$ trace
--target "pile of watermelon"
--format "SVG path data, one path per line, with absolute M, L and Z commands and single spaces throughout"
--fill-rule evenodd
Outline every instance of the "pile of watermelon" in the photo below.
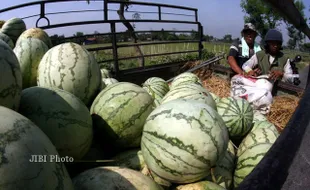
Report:
M 279 136 L 275 126 L 262 115 L 254 111 L 246 100 L 232 97 L 220 98 L 204 87 L 196 75 L 188 72 L 180 74 L 169 84 L 163 78 L 152 76 L 140 85 L 112 78 L 109 70 L 101 69 L 92 54 L 82 46 L 70 42 L 53 46 L 47 33 L 38 28 L 27 29 L 22 19 L 13 18 L 4 22 L 0 32 L 0 120 L 0 186 L 4 189 L 39 189 L 45 187 L 52 189 L 103 189 L 152 190 L 173 189 L 178 190 L 201 189 L 228 190 L 237 187 L 261 160 Z

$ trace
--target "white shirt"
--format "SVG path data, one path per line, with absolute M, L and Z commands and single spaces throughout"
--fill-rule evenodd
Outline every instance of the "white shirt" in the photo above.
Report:
M 293 71 L 290 64 L 290 59 L 288 59 L 284 67 L 284 74 L 282 78 L 282 81 L 285 82 L 293 83 L 294 78 Z M 243 64 L 242 68 L 245 72 L 249 72 L 250 71 L 258 64 L 258 60 L 256 54 L 249 59 L 249 60 Z M 275 57 L 274 57 L 270 55 L 269 58 L 269 62 L 270 64 L 274 61 Z

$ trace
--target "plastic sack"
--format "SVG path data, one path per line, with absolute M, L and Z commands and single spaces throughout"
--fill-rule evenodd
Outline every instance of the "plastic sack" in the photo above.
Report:
M 270 112 L 270 108 L 273 100 L 272 93 L 273 84 L 267 80 L 268 76 L 264 75 L 263 75 L 259 77 L 246 77 L 242 75 L 235 75 L 231 80 L 231 87 L 230 96 L 233 97 L 238 97 L 246 99 L 252 106 L 254 110 L 259 111 L 261 114 L 265 115 L 269 113 Z

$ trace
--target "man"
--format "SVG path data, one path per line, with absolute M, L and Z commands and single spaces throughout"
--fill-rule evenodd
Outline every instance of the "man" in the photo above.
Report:
M 261 48 L 255 41 L 256 38 L 258 34 L 256 30 L 254 25 L 251 23 L 246 23 L 244 26 L 243 30 L 241 32 L 242 36 L 241 40 L 235 42 L 231 45 L 228 57 L 228 62 L 230 66 L 234 73 L 235 74 L 243 74 L 242 65 L 257 52 L 261 50 Z
M 264 40 L 265 44 L 265 50 L 258 52 L 250 58 L 247 62 L 243 64 L 242 68 L 246 73 L 246 75 L 251 76 L 265 75 L 269 75 L 269 79 L 274 82 L 277 80 L 280 80 L 288 82 L 293 83 L 294 78 L 292 77 L 293 72 L 291 67 L 289 58 L 281 52 L 282 47 L 283 39 L 282 33 L 274 29 L 270 29 L 267 33 Z

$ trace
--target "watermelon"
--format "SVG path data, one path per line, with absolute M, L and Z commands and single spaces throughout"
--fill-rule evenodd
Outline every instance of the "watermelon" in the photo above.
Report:
M 267 121 L 269 120 L 265 117 L 267 116 L 265 116 L 258 111 L 254 110 L 253 121 L 253 122 L 260 121 Z
M 48 34 L 43 30 L 39 28 L 32 28 L 25 30 L 19 37 L 17 41 L 21 40 L 22 39 L 33 38 L 38 39 L 44 42 L 49 49 L 53 47 L 52 44 L 51 40 Z
M 13 190 L 14 189 L 64 189 L 73 190 L 73 185 L 69 175 L 63 162 L 56 162 L 55 158 L 60 156 L 49 139 L 35 124 L 25 117 L 18 113 L 12 110 L 2 106 L 0 106 L 0 118 L 1 122 L 0 133 L 0 185 L 1 189 Z M 37 157 L 37 161 L 33 159 Z
M 211 92 L 209 92 L 213 99 L 214 99 L 215 103 L 218 103 L 219 102 L 221 98 L 213 93 Z
M 99 94 L 94 101 L 91 107 L 90 111 L 93 117 L 94 124 L 97 129 L 101 132 L 97 133 L 104 139 L 111 139 L 107 141 L 116 146 L 121 148 L 130 147 L 134 148 L 140 146 L 140 140 L 142 133 L 142 129 L 146 119 L 153 109 L 152 106 L 153 102 L 153 98 L 141 87 L 135 84 L 127 82 L 117 82 L 119 83 L 112 84 L 108 86 L 103 90 Z
M 99 69 L 101 70 L 102 78 L 111 78 L 111 73 L 109 72 L 110 71 L 104 68 Z
M 145 175 L 151 178 L 158 184 L 165 189 L 169 189 L 172 185 L 173 184 L 168 181 L 160 177 L 150 170 L 148 169 L 146 165 L 145 165 L 141 172 Z
M 13 49 L 14 48 L 14 44 L 11 38 L 5 34 L 1 32 L 0 33 L 0 39 L 4 41 L 6 43 Z
M 50 49 L 43 57 L 39 65 L 38 70 L 37 85 L 44 87 L 56 87 L 72 93 L 83 101 L 85 105 L 89 106 L 100 90 L 101 86 L 101 76 L 99 66 L 93 56 L 84 48 L 76 43 L 68 42 L 56 46 Z
M 211 167 L 215 166 L 216 162 L 223 156 L 228 145 L 228 133 L 224 122 L 215 110 L 206 104 L 195 100 L 176 99 L 160 105 L 149 115 L 144 125 L 141 143 L 141 148 L 143 156 L 147 165 L 150 170 L 160 177 L 174 183 L 191 183 L 203 179 L 209 175 Z
M 143 169 L 145 165 L 145 163 L 144 159 L 142 155 L 142 151 L 139 149 L 132 149 L 118 154 L 111 159 L 116 161 L 115 165 L 118 166 L 128 168 L 139 171 Z
M 15 18 L 15 17 L 6 21 L 3 25 L 1 29 L 1 33 L 2 32 L 8 36 L 12 39 L 13 43 L 15 43 L 20 35 L 26 30 L 26 26 L 24 21 L 20 18 Z
M 118 80 L 117 80 L 113 78 L 103 78 L 102 80 L 105 84 L 105 86 L 108 86 L 112 84 L 118 83 Z
M 88 108 L 84 105 L 82 101 L 72 94 L 66 91 L 56 88 L 31 87 L 23 90 L 21 100 L 20 113 L 28 118 L 36 124 L 51 140 L 61 156 L 70 156 L 76 159 L 81 159 L 88 151 L 91 145 L 93 136 L 92 121 Z
M 217 109 L 216 104 L 214 100 L 210 94 L 205 88 L 200 85 L 193 83 L 187 83 L 183 84 L 180 84 L 177 86 L 171 89 L 163 98 L 161 102 L 161 104 L 163 104 L 176 99 L 185 99 L 196 100 L 206 104 L 216 110 Z
M 172 82 L 171 81 L 170 89 L 172 89 L 180 85 L 181 84 L 193 84 L 191 83 L 200 84 L 202 87 L 202 82 L 197 75 L 194 74 L 189 72 L 185 72 L 185 73 L 180 74 L 174 78 Z
M 240 98 L 225 97 L 227 98 L 222 98 L 217 104 L 217 110 L 219 114 L 222 118 L 224 120 L 229 132 L 229 135 L 232 140 L 241 139 L 251 130 L 253 121 L 253 109 L 249 103 L 249 102 L 244 99 Z
M 208 181 L 202 181 L 200 182 L 189 184 L 177 186 L 175 190 L 226 190 L 226 189 L 222 187 L 215 183 Z
M 104 189 L 108 190 L 113 189 L 134 190 L 162 190 L 162 188 L 151 179 L 139 172 L 131 169 L 118 167 L 96 167 L 98 168 L 93 168 L 85 171 L 80 174 L 73 179 L 74 189 L 77 190 L 100 190 Z
M 247 176 L 248 176 L 259 163 L 272 146 L 274 144 L 270 143 L 260 143 L 252 146 L 247 149 L 237 158 L 237 162 L 236 167 L 234 174 L 234 186 L 236 189 L 245 178 Z
M 217 162 L 216 167 L 211 169 L 211 175 L 208 179 L 211 181 L 212 180 L 214 180 L 215 183 L 227 189 L 231 189 L 233 184 L 233 175 L 235 167 L 235 157 L 236 159 L 235 151 L 234 147 L 231 141 L 229 141 L 228 147 L 226 152 L 222 159 Z
M 267 128 L 257 128 L 249 133 L 242 141 L 238 148 L 237 152 L 237 156 L 239 156 L 250 147 L 253 146 L 257 145 L 255 144 L 265 143 L 269 143 L 273 144 L 276 140 L 278 138 L 279 134 L 276 130 L 274 130 Z
M 145 90 L 154 98 L 154 107 L 155 107 L 159 106 L 162 99 L 167 93 L 169 90 L 169 86 L 167 82 L 163 79 L 158 77 L 152 77 L 148 79 L 142 84 L 142 85 Z
M 250 131 L 253 131 L 260 128 L 267 128 L 272 130 L 277 133 L 278 133 L 277 128 L 276 129 L 275 125 L 268 121 L 256 121 L 253 126 L 252 130 Z
M 34 86 L 37 86 L 37 70 L 40 62 L 45 53 L 48 51 L 48 48 L 43 41 L 33 38 L 28 38 L 24 39 L 18 40 L 13 50 L 19 61 L 19 62 L 21 69 L 23 80 L 23 89 Z
M 2 40 L 0 40 L 0 95 L 0 105 L 14 110 L 18 110 L 19 107 L 22 88 L 22 75 L 18 59 L 17 58 L 12 49 Z

